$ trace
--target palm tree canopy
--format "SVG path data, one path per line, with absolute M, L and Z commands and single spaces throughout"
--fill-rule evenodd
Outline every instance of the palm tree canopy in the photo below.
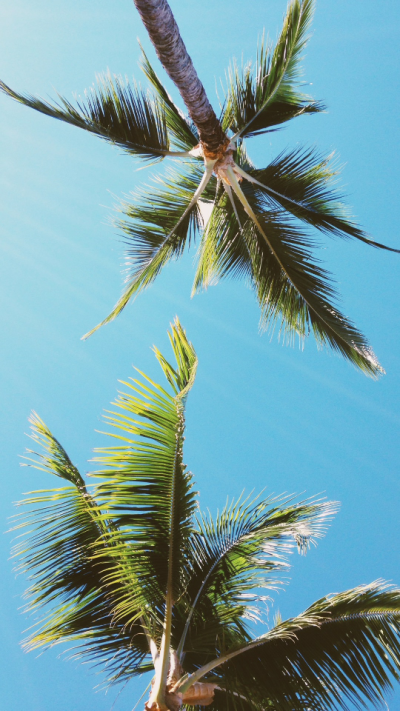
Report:
M 16 517 L 15 528 L 22 536 L 15 549 L 19 569 L 30 575 L 28 610 L 44 613 L 24 644 L 28 650 L 67 642 L 75 644 L 74 652 L 105 668 L 110 684 L 152 671 L 155 679 L 146 709 L 175 711 L 182 706 L 210 705 L 217 711 L 234 707 L 283 710 L 346 709 L 348 703 L 380 702 L 394 679 L 400 678 L 400 592 L 380 582 L 323 598 L 300 615 L 269 627 L 265 624 L 265 604 L 288 567 L 287 556 L 296 546 L 301 554 L 325 532 L 326 526 L 338 507 L 333 502 L 259 496 L 228 501 L 217 517 L 199 513 L 193 478 L 183 461 L 186 399 L 194 381 L 197 365 L 196 353 L 177 319 L 169 333 L 175 361 L 169 362 L 157 348 L 153 349 L 167 381 L 163 387 L 142 374 L 125 383 L 105 421 L 112 427 L 112 445 L 96 450 L 96 484 L 89 487 L 58 441 L 35 413 L 31 416 L 32 438 L 41 451 L 28 450 L 26 463 L 63 479 L 62 488 L 31 492 L 23 503 L 29 511 Z M 254 637 L 255 625 L 262 625 L 263 633 Z
M 16 92 L 0 81 L 0 88 L 11 97 L 36 110 L 89 131 L 145 160 L 160 160 L 168 156 L 184 159 L 185 166 L 160 178 L 156 187 L 150 186 L 120 205 L 123 218 L 115 222 L 125 235 L 127 244 L 127 283 L 123 294 L 110 314 L 99 326 L 115 318 L 132 298 L 151 283 L 170 260 L 176 258 L 201 235 L 199 257 L 193 290 L 198 291 L 226 276 L 242 276 L 254 287 L 260 307 L 262 328 L 273 328 L 277 322 L 283 335 L 291 342 L 296 335 L 302 339 L 312 332 L 319 346 L 326 346 L 341 354 L 368 375 L 374 377 L 383 371 L 364 336 L 335 305 L 336 291 L 329 274 L 314 257 L 315 240 L 306 232 L 310 226 L 325 234 L 357 239 L 372 246 L 397 251 L 370 239 L 350 218 L 334 185 L 338 170 L 330 157 L 325 157 L 310 149 L 296 149 L 281 155 L 264 168 L 256 169 L 245 152 L 244 139 L 273 130 L 299 115 L 319 113 L 324 106 L 305 94 L 301 87 L 301 58 L 307 40 L 314 7 L 314 0 L 291 0 L 276 47 L 268 46 L 263 36 L 254 65 L 231 66 L 228 72 L 225 98 L 221 116 L 217 119 L 184 45 L 167 0 L 134 0 L 164 66 L 180 91 L 192 118 L 186 119 L 167 93 L 143 52 L 142 68 L 150 83 L 150 92 L 111 74 L 99 77 L 96 85 L 73 105 L 61 96 L 56 104 Z M 200 199 L 212 206 L 211 218 L 204 224 Z
M 280 333 L 291 342 L 297 336 L 302 340 L 312 332 L 319 346 L 326 346 L 339 353 L 368 375 L 374 377 L 383 371 L 364 336 L 335 305 L 336 291 L 329 274 L 314 257 L 315 239 L 308 235 L 308 227 L 329 235 L 356 239 L 375 247 L 397 251 L 370 239 L 351 219 L 334 184 L 338 171 L 330 156 L 326 157 L 311 149 L 296 149 L 280 155 L 265 168 L 255 168 L 245 151 L 244 139 L 273 130 L 299 115 L 319 113 L 324 106 L 304 93 L 301 84 L 301 58 L 308 36 L 314 8 L 314 0 L 291 0 L 275 47 L 270 46 L 263 36 L 254 65 L 230 66 L 221 117 L 217 119 L 181 38 L 167 0 L 134 0 L 161 61 L 180 91 L 191 116 L 187 119 L 171 99 L 143 52 L 142 67 L 152 89 L 147 91 L 109 74 L 98 78 L 96 85 L 73 105 L 61 96 L 56 104 L 16 92 L 0 81 L 0 89 L 16 100 L 36 110 L 89 131 L 145 160 L 160 160 L 169 156 L 183 159 L 184 166 L 158 179 L 156 186 L 149 186 L 120 205 L 122 216 L 116 223 L 127 241 L 127 282 L 123 294 L 110 314 L 99 326 L 113 320 L 139 292 L 150 284 L 169 261 L 176 258 L 200 236 L 199 258 L 193 290 L 198 291 L 226 276 L 244 277 L 254 288 L 260 306 L 262 328 L 273 328 L 278 323 Z M 212 207 L 208 223 L 203 222 L 201 199 Z

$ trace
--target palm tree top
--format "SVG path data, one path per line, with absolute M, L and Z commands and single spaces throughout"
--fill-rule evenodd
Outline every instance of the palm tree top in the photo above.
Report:
M 29 574 L 28 608 L 37 618 L 24 647 L 29 650 L 72 642 L 74 654 L 104 667 L 109 683 L 117 683 L 147 673 L 154 675 L 146 710 L 159 711 L 210 705 L 213 711 L 224 711 L 239 704 L 243 710 L 299 711 L 348 708 L 347 704 L 380 703 L 394 679 L 400 680 L 400 591 L 379 582 L 321 598 L 299 616 L 267 624 L 271 594 L 287 575 L 289 553 L 296 547 L 302 554 L 322 536 L 339 505 L 317 499 L 297 501 L 292 497 L 243 497 L 229 500 L 217 517 L 199 511 L 193 476 L 184 463 L 185 405 L 196 374 L 197 356 L 178 320 L 171 328 L 172 361 L 153 349 L 166 379 L 162 386 L 139 371 L 139 377 L 126 381 L 106 417 L 112 443 L 95 450 L 95 485 L 84 479 L 56 438 L 36 414 L 31 416 L 32 438 L 39 452 L 28 450 L 26 463 L 61 478 L 61 488 L 31 492 L 22 503 L 27 512 L 16 516 L 18 570 Z
M 248 155 L 245 140 L 275 130 L 300 115 L 315 115 L 325 107 L 303 92 L 301 62 L 314 10 L 314 0 L 291 0 L 275 47 L 262 38 L 254 64 L 231 65 L 227 75 L 226 90 L 220 116 L 216 117 L 183 43 L 167 0 L 134 0 L 163 65 L 179 89 L 191 116 L 185 117 L 168 94 L 143 51 L 141 65 L 151 87 L 148 91 L 109 73 L 98 78 L 97 87 L 92 87 L 75 105 L 60 96 L 57 104 L 16 92 L 0 82 L 0 88 L 11 97 L 36 110 L 89 131 L 141 159 L 158 161 L 168 157 L 181 161 L 181 166 L 120 204 L 121 218 L 115 222 L 127 241 L 127 273 L 125 291 L 109 315 L 92 331 L 114 319 L 143 289 L 150 285 L 167 263 L 177 258 L 200 237 L 193 294 L 227 277 L 242 277 L 253 287 L 261 309 L 261 328 L 275 328 L 288 342 L 313 334 L 319 347 L 332 348 L 372 378 L 384 372 L 365 337 L 335 305 L 336 291 L 331 276 L 314 256 L 315 240 L 309 233 L 309 228 L 330 236 L 356 239 L 377 248 L 400 252 L 371 239 L 351 219 L 335 186 L 338 169 L 331 157 L 309 148 L 297 148 L 281 153 L 265 168 L 257 168 Z M 212 214 L 206 222 L 201 206 L 207 202 Z

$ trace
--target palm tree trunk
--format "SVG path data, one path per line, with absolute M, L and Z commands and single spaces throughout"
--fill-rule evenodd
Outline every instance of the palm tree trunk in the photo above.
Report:
M 158 56 L 165 70 L 178 89 L 193 121 L 198 129 L 201 142 L 206 153 L 212 157 L 228 141 L 211 105 L 182 39 L 177 25 L 167 0 L 134 0 L 135 5 L 149 34 Z

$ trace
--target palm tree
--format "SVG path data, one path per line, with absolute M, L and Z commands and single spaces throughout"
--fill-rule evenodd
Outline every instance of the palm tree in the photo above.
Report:
M 226 276 L 245 277 L 255 289 L 261 311 L 262 328 L 280 323 L 280 332 L 290 341 L 297 335 L 302 339 L 312 331 L 319 345 L 333 348 L 370 376 L 376 376 L 383 371 L 365 338 L 334 304 L 335 290 L 330 276 L 311 255 L 314 242 L 303 227 L 311 226 L 326 234 L 357 239 L 375 247 L 391 249 L 370 239 L 349 217 L 333 184 L 338 172 L 330 157 L 324 157 L 313 149 L 296 149 L 282 153 L 264 168 L 256 168 L 246 151 L 244 139 L 272 131 L 285 122 L 303 114 L 315 114 L 323 109 L 322 105 L 303 93 L 300 88 L 300 62 L 313 14 L 314 0 L 291 0 L 275 49 L 262 40 L 255 65 L 231 66 L 228 73 L 226 91 L 220 118 L 216 117 L 184 45 L 167 0 L 134 0 L 163 66 L 178 88 L 189 112 L 189 118 L 185 117 L 169 96 L 143 52 L 142 68 L 152 87 L 152 94 L 111 74 L 100 77 L 96 89 L 92 88 L 75 106 L 61 96 L 57 105 L 31 96 L 19 94 L 0 82 L 0 87 L 6 94 L 31 108 L 89 131 L 145 160 L 171 157 L 185 162 L 181 169 L 166 173 L 156 187 L 146 188 L 130 201 L 121 202 L 120 211 L 125 216 L 116 223 L 126 236 L 128 277 L 124 292 L 109 316 L 86 336 L 116 317 L 133 297 L 152 282 L 163 267 L 201 235 L 193 293 L 205 288 Z M 201 207 L 206 202 L 212 210 L 209 220 L 205 222 Z
M 16 528 L 24 535 L 16 550 L 20 569 L 30 574 L 30 607 L 35 613 L 47 607 L 45 619 L 38 623 L 25 644 L 26 648 L 50 647 L 61 642 L 76 642 L 75 653 L 105 666 L 110 684 L 148 672 L 153 674 L 146 711 L 177 711 L 180 707 L 211 706 L 216 711 L 226 709 L 292 711 L 315 711 L 347 708 L 347 703 L 381 702 L 393 679 L 400 680 L 400 591 L 379 582 L 322 598 L 297 617 L 282 621 L 278 616 L 269 628 L 265 622 L 265 603 L 287 566 L 286 557 L 295 544 L 302 554 L 324 531 L 338 504 L 313 499 L 297 502 L 290 498 L 241 498 L 229 502 L 215 518 L 199 512 L 191 474 L 184 463 L 185 403 L 195 378 L 197 363 L 196 353 L 177 319 L 169 335 L 176 363 L 170 363 L 155 347 L 154 351 L 168 383 L 168 390 L 145 376 L 126 382 L 106 420 L 113 428 L 113 445 L 97 450 L 98 484 L 89 488 L 63 448 L 36 414 L 31 416 L 32 438 L 43 449 L 37 454 L 28 449 L 29 464 L 64 479 L 64 487 L 31 493 L 23 503 L 31 510 L 17 518 Z M 256 623 L 264 625 L 262 635 L 253 636 Z

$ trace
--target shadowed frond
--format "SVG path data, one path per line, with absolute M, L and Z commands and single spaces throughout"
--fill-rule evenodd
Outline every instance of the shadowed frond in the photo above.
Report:
M 330 275 L 313 260 L 310 248 L 311 242 L 308 237 L 297 230 L 280 213 L 264 212 L 255 195 L 248 191 L 246 197 L 253 216 L 247 232 L 253 267 L 253 276 L 262 312 L 262 321 L 265 325 L 274 323 L 278 318 L 282 318 L 282 330 L 288 335 L 296 333 L 303 337 L 312 331 L 319 346 L 327 346 L 338 352 L 371 377 L 376 377 L 383 371 L 366 339 L 347 318 L 332 303 L 335 296 Z
M 382 370 L 365 338 L 353 325 L 332 303 L 335 295 L 330 276 L 312 257 L 313 241 L 289 219 L 282 210 L 266 210 L 265 202 L 259 190 L 247 181 L 239 183 L 233 171 L 229 173 L 229 193 L 221 194 L 217 199 L 213 212 L 203 236 L 194 286 L 194 291 L 206 287 L 222 277 L 232 274 L 246 276 L 255 290 L 262 310 L 261 326 L 272 328 L 276 323 L 280 323 L 280 330 L 285 337 L 292 338 L 296 334 L 303 338 L 312 331 L 319 346 L 327 346 L 337 351 L 370 376 L 376 377 Z
M 235 138 L 249 136 L 264 132 L 272 127 L 304 113 L 315 113 L 321 111 L 324 107 L 299 91 L 300 67 L 301 54 L 307 41 L 307 37 L 313 13 L 314 0 L 295 0 L 289 5 L 281 34 L 273 51 L 269 50 L 263 37 L 258 53 L 254 73 L 250 64 L 239 70 L 235 65 L 228 71 L 228 88 L 223 119 L 223 128 L 234 130 Z
M 192 290 L 192 295 L 217 283 L 222 278 L 227 276 L 238 277 L 246 277 L 251 283 L 252 279 L 251 263 L 249 249 L 242 235 L 242 222 L 239 216 L 239 211 L 243 215 L 243 211 L 235 202 L 231 192 L 231 196 L 222 187 L 217 194 L 212 212 L 202 236 L 199 250 L 197 267 Z
M 379 582 L 322 598 L 300 615 L 280 624 L 246 646 L 233 650 L 194 673 L 190 679 L 201 679 L 207 672 L 220 677 L 222 687 L 228 679 L 236 679 L 232 688 L 259 705 L 270 702 L 282 711 L 295 711 L 306 708 L 329 709 L 348 709 L 351 702 L 359 708 L 367 703 L 380 704 L 392 684 L 392 679 L 400 679 L 400 591 Z
M 121 78 L 108 73 L 97 77 L 97 85 L 86 91 L 84 99 L 79 99 L 75 106 L 61 96 L 58 103 L 51 104 L 33 96 L 19 94 L 0 81 L 0 89 L 18 102 L 47 115 L 86 130 L 122 148 L 131 154 L 137 155 L 144 159 L 161 159 L 170 153 L 165 113 L 160 103 L 152 100 L 135 84 L 130 84 Z
M 128 275 L 125 291 L 110 314 L 99 325 L 83 336 L 84 340 L 103 325 L 113 320 L 138 293 L 151 284 L 162 269 L 171 259 L 178 258 L 183 252 L 186 246 L 190 246 L 202 225 L 201 212 L 198 203 L 198 198 L 203 191 L 207 189 L 207 182 L 215 185 L 215 178 L 211 178 L 211 172 L 204 173 L 201 166 L 193 165 L 186 173 L 168 172 L 166 178 L 156 180 L 160 188 L 151 188 L 135 196 L 136 202 L 123 202 L 119 210 L 128 218 L 119 220 L 115 223 L 124 233 L 127 246 L 126 257 Z
M 262 705 L 251 699 L 250 695 L 246 696 L 235 690 L 235 680 L 227 679 L 225 676 L 226 688 L 216 685 L 213 703 L 208 706 L 208 711 L 280 711 L 280 709 L 267 700 Z M 306 705 L 302 711 L 309 711 Z
M 157 98 L 161 103 L 164 109 L 166 122 L 171 139 L 175 146 L 180 150 L 189 151 L 199 143 L 199 138 L 197 130 L 195 126 L 187 121 L 184 116 L 176 106 L 168 94 L 150 63 L 141 45 L 140 45 L 142 52 L 141 63 L 141 67 L 144 73 L 156 92 Z
M 75 643 L 75 656 L 82 656 L 99 666 L 107 665 L 108 681 L 115 681 L 127 675 L 131 676 L 143 665 L 149 652 L 148 643 L 142 624 L 134 623 L 127 627 L 126 620 L 114 621 L 114 589 L 105 581 L 111 567 L 119 571 L 119 576 L 136 609 L 136 619 L 145 622 L 149 616 L 141 590 L 135 583 L 134 571 L 128 568 L 126 556 L 118 560 L 108 551 L 111 520 L 105 519 L 93 496 L 88 493 L 83 479 L 65 451 L 36 414 L 31 417 L 32 438 L 43 450 L 36 453 L 29 450 L 31 466 L 46 471 L 69 481 L 74 485 L 59 489 L 33 492 L 20 505 L 30 508 L 27 512 L 16 516 L 14 530 L 20 535 L 13 552 L 18 561 L 17 571 L 28 573 L 31 584 L 25 595 L 30 600 L 26 610 L 33 612 L 47 610 L 41 621 L 36 623 L 24 644 L 27 650 L 53 646 L 62 642 Z M 94 557 L 100 546 L 103 552 L 102 566 Z
M 259 170 L 253 169 L 247 170 L 242 176 L 254 180 L 255 188 L 259 198 L 265 201 L 267 208 L 275 209 L 279 206 L 310 225 L 324 232 L 347 238 L 356 238 L 372 246 L 395 252 L 400 251 L 372 240 L 353 222 L 349 219 L 347 210 L 341 201 L 342 197 L 331 185 L 339 172 L 331 164 L 331 156 L 323 158 L 312 149 L 297 148 L 285 154 L 281 153 L 267 168 Z
M 287 568 L 286 558 L 295 542 L 301 554 L 305 552 L 314 540 L 322 536 L 331 517 L 337 511 L 338 505 L 333 502 L 312 501 L 296 503 L 287 498 L 269 498 L 258 502 L 240 498 L 237 502 L 228 503 L 214 522 L 210 516 L 197 516 L 197 529 L 191 535 L 190 568 L 190 579 L 184 599 L 190 603 L 184 630 L 177 651 L 180 656 L 186 651 L 185 640 L 190 629 L 192 638 L 197 639 L 199 632 L 196 628 L 201 621 L 209 625 L 208 619 L 210 606 L 218 607 L 219 615 L 224 614 L 226 625 L 230 617 L 232 623 L 241 618 L 250 619 L 259 617 L 257 605 L 260 595 L 253 592 L 258 588 L 274 589 L 278 583 L 276 573 Z

